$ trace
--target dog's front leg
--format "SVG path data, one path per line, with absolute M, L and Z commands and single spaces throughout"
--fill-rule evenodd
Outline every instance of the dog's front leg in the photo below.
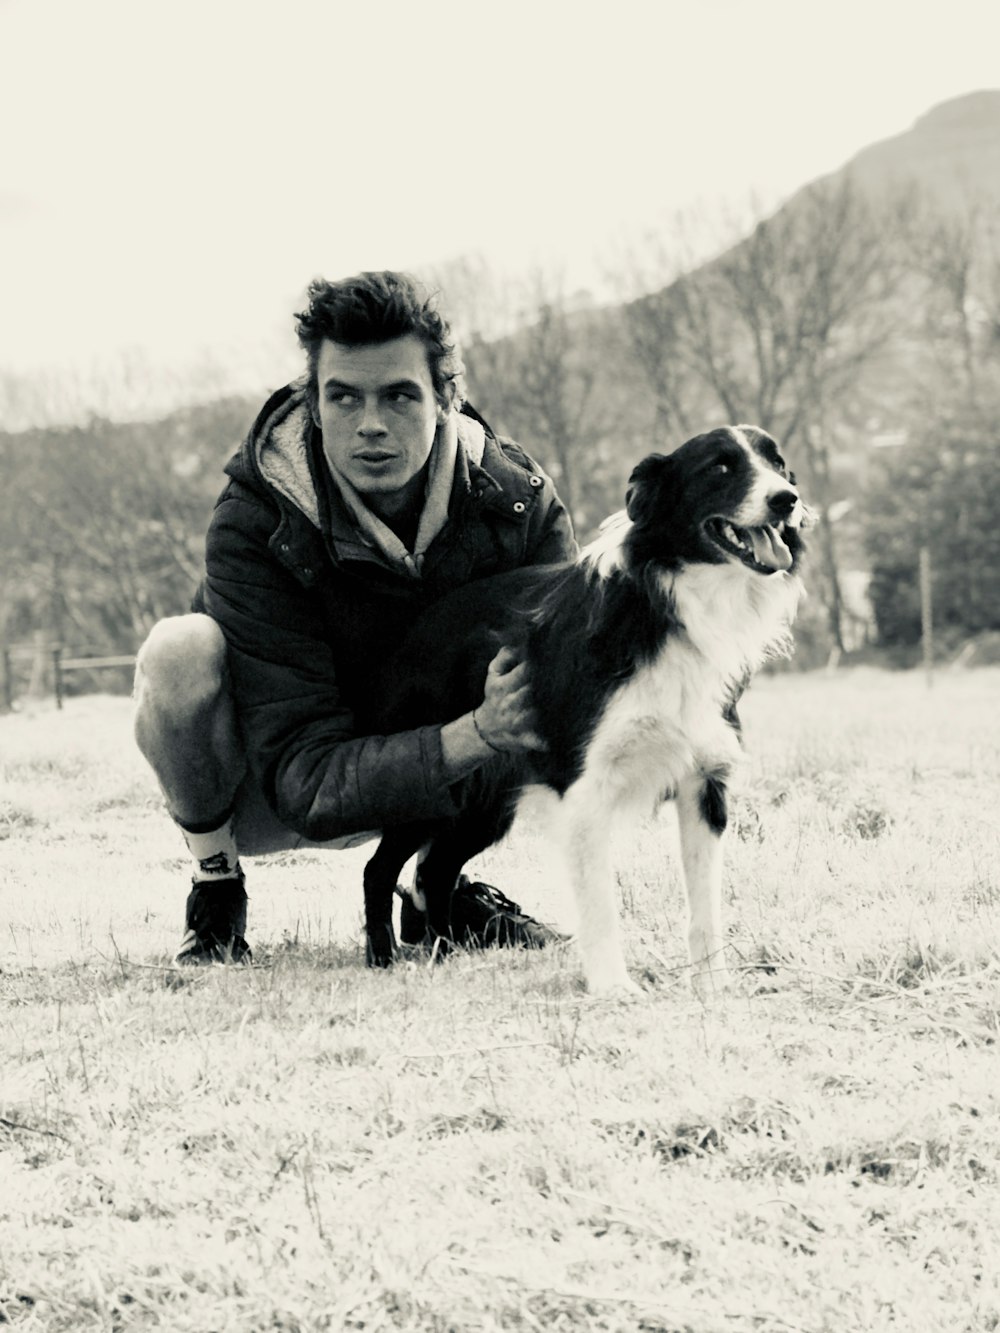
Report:
M 682 782 L 677 793 L 677 806 L 688 909 L 688 940 L 689 956 L 693 969 L 693 985 L 697 993 L 706 997 L 729 986 L 730 979 L 724 960 L 724 941 L 721 916 L 723 841 L 727 820 L 726 783 L 721 776 L 699 774 Z
M 639 989 L 628 976 L 622 947 L 618 909 L 615 896 L 610 851 L 610 812 L 589 783 L 579 782 L 563 796 L 563 833 L 565 855 L 577 906 L 578 922 L 577 938 L 587 989 L 596 996 L 639 993 Z

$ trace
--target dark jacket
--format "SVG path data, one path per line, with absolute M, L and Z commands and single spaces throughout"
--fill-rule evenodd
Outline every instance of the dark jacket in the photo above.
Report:
M 472 409 L 464 408 L 459 458 L 446 524 L 427 550 L 420 579 L 408 575 L 359 538 L 322 457 L 322 436 L 310 419 L 300 382 L 277 392 L 266 404 L 241 448 L 225 468 L 230 480 L 217 503 L 207 538 L 206 577 L 193 606 L 213 616 L 226 636 L 231 682 L 251 767 L 281 822 L 312 840 L 321 841 L 401 822 L 446 816 L 455 812 L 444 770 L 438 725 L 389 736 L 363 734 L 371 667 L 395 647 L 426 606 L 452 588 L 505 569 L 572 558 L 576 549 L 571 524 L 549 478 L 517 444 L 497 437 Z

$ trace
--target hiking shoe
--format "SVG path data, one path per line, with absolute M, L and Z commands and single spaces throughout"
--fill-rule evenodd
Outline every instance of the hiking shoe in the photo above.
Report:
M 218 880 L 194 881 L 186 902 L 186 932 L 175 961 L 178 965 L 206 965 L 216 963 L 251 963 L 252 955 L 243 933 L 246 929 L 247 909 L 244 875 L 241 869 L 236 876 Z
M 540 948 L 565 940 L 566 936 L 533 918 L 495 887 L 482 882 L 473 882 L 461 874 L 451 895 L 449 915 L 449 940 L 469 948 L 506 947 Z M 434 936 L 429 927 L 426 914 L 418 909 L 409 893 L 405 893 L 402 899 L 400 929 L 401 941 L 406 944 L 433 943 Z

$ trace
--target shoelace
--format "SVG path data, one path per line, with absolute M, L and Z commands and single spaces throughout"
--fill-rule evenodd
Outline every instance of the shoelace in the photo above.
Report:
M 484 882 L 477 882 L 476 887 L 497 912 L 505 911 L 519 916 L 529 921 L 533 919 L 523 912 L 519 904 L 511 900 L 497 888 Z M 471 881 L 468 887 L 472 888 Z

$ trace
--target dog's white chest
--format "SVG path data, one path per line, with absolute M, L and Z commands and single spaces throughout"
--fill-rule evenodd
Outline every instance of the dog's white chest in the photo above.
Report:
M 725 699 L 724 683 L 682 640 L 669 641 L 655 661 L 641 669 L 613 695 L 595 729 L 587 749 L 582 780 L 601 789 L 612 804 L 649 805 L 693 773 L 726 770 L 739 756 L 739 742 L 733 729 L 722 716 Z

